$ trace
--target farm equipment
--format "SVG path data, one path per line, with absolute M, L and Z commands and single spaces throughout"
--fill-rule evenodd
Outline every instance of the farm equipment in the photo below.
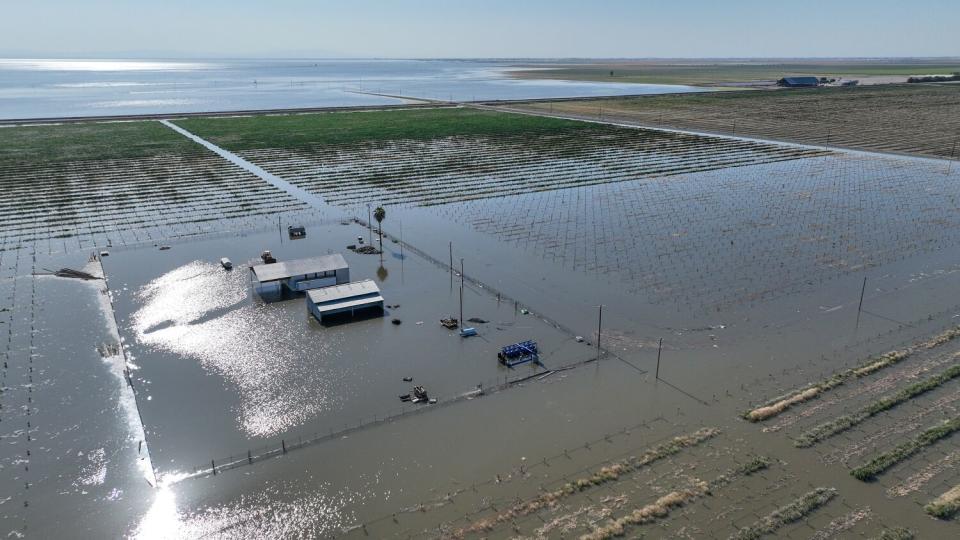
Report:
M 531 340 L 526 341 L 503 347 L 498 354 L 498 359 L 500 363 L 510 368 L 524 363 L 531 362 L 538 365 L 542 365 L 539 358 L 537 343 Z

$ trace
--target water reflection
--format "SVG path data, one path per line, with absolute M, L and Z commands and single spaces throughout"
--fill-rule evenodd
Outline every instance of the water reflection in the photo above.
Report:
M 237 388 L 239 395 L 238 424 L 247 435 L 265 437 L 280 433 L 301 424 L 332 403 L 334 389 L 343 374 L 316 364 L 316 358 L 335 359 L 339 354 L 336 338 L 325 334 L 323 341 L 310 338 L 310 325 L 300 298 L 283 304 L 264 304 L 250 300 L 246 272 L 226 272 L 216 264 L 197 261 L 175 269 L 150 282 L 136 293 L 141 306 L 133 316 L 133 330 L 138 341 L 182 357 L 197 359 L 205 370 L 218 374 Z M 196 396 L 198 407 L 208 406 L 202 396 Z
M 161 61 L 120 60 L 64 59 L 0 59 L 0 70 L 7 69 L 41 71 L 82 71 L 105 72 L 132 71 L 182 71 L 213 68 L 213 64 L 205 63 Z
M 293 536 L 307 538 L 326 536 L 344 530 L 355 518 L 343 509 L 346 505 L 357 501 L 357 497 L 344 494 L 326 495 L 325 486 L 302 489 L 290 483 L 281 483 L 252 494 L 243 494 L 231 502 L 208 507 L 201 506 L 193 510 L 179 510 L 174 489 L 170 486 L 161 486 L 150 509 L 142 519 L 132 537 L 140 539 L 198 538 L 210 535 L 228 538 L 281 538 Z

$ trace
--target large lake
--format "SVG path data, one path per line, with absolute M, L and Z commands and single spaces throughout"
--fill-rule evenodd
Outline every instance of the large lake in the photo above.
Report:
M 519 80 L 509 77 L 510 63 L 448 60 L 140 60 L 114 60 L 0 59 L 0 119 L 10 119 L 216 111 L 389 104 L 402 103 L 400 99 L 375 94 L 446 100 L 509 99 L 667 93 L 703 90 L 684 86 L 575 82 L 543 80 Z

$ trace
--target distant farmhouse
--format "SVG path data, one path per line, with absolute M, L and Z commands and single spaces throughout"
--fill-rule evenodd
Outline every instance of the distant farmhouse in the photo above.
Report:
M 782 78 L 777 81 L 778 86 L 789 87 L 817 87 L 820 83 L 820 79 L 813 76 L 805 76 L 801 77 L 786 77 Z

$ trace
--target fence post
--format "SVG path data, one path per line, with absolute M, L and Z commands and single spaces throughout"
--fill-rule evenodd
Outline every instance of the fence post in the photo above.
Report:
M 216 475 L 217 473 L 215 465 L 215 462 L 212 458 L 211 463 L 211 467 L 213 475 Z
M 282 439 L 281 443 L 282 445 L 282 453 L 286 455 L 287 451 L 285 444 L 285 440 Z

